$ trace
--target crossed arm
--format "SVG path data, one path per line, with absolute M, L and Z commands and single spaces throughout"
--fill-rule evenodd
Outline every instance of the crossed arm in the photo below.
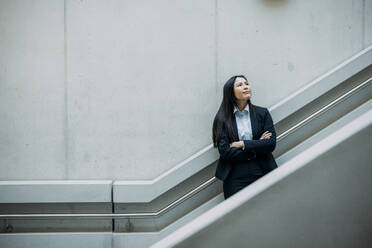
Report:
M 256 155 L 252 152 L 243 151 L 241 148 L 230 146 L 228 139 L 224 131 L 221 135 L 221 136 L 220 140 L 218 144 L 218 149 L 221 156 L 223 160 L 230 161 L 245 161 L 255 156 Z
M 264 130 L 267 130 L 261 136 L 259 140 L 246 140 L 242 141 L 234 142 L 230 144 L 227 137 L 225 133 L 222 133 L 220 141 L 218 145 L 218 149 L 221 156 L 224 160 L 236 161 L 247 160 L 255 156 L 255 153 L 270 153 L 275 150 L 276 142 L 276 134 L 273 123 L 272 119 L 268 110 L 265 115 L 264 122 Z M 244 150 L 242 149 L 243 145 L 244 141 Z
M 244 140 L 244 151 L 250 152 L 265 153 L 269 153 L 273 152 L 276 146 L 276 134 L 273 122 L 270 114 L 267 110 L 265 115 L 264 122 L 264 130 L 268 131 L 272 135 L 268 138 L 267 138 L 256 140 Z

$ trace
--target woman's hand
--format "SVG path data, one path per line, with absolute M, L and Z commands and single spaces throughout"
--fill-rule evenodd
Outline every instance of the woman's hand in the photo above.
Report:
M 261 139 L 269 139 L 271 136 L 273 134 L 268 131 L 265 131 L 260 138 Z
M 234 142 L 230 144 L 230 147 L 241 148 L 242 148 L 244 144 L 243 141 L 236 141 L 238 142 Z

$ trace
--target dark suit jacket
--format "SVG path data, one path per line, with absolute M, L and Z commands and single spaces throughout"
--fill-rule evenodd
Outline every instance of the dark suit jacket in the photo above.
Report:
M 244 140 L 245 149 L 230 147 L 229 141 L 225 132 L 222 133 L 221 138 L 218 144 L 218 148 L 220 156 L 215 175 L 219 179 L 224 181 L 227 177 L 234 163 L 238 162 L 242 162 L 250 160 L 257 162 L 262 169 L 264 174 L 267 173 L 278 167 L 272 154 L 276 145 L 276 134 L 271 116 L 267 108 L 265 108 L 253 105 L 253 111 L 250 107 L 250 115 L 253 138 L 252 140 Z M 239 141 L 236 121 L 234 115 L 233 120 L 233 126 L 235 133 L 235 141 Z M 266 131 L 273 133 L 269 139 L 260 139 L 261 136 Z M 255 111 L 255 114 L 252 112 Z

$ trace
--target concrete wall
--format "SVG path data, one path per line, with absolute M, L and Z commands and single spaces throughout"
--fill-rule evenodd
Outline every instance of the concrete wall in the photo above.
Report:
M 369 1 L 333 0 L 301 1 L 278 0 L 236 1 L 196 0 L 123 1 L 115 0 L 103 1 L 52 0 L 25 1 L 0 0 L 0 147 L 0 180 L 23 179 L 152 179 L 211 143 L 211 123 L 221 101 L 223 84 L 233 73 L 246 74 L 253 87 L 253 103 L 268 107 L 372 43 L 372 5 Z
M 63 1 L 54 0 L 50 1 L 40 0 L 30 1 L 10 1 L 0 0 L 0 179 L 27 179 L 40 178 L 59 179 L 66 178 L 65 147 L 64 140 L 65 132 L 64 128 L 66 116 L 64 105 L 64 16 Z

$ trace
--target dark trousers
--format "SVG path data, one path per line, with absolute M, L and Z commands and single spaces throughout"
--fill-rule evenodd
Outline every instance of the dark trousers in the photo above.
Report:
M 255 181 L 264 175 L 264 174 L 257 160 L 253 159 L 245 162 L 235 163 L 228 176 L 223 183 L 224 198 L 226 199 L 239 191 Z

